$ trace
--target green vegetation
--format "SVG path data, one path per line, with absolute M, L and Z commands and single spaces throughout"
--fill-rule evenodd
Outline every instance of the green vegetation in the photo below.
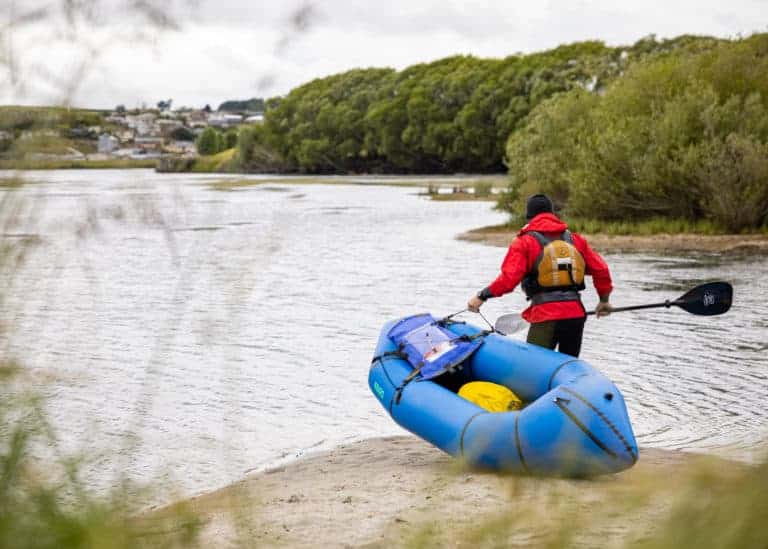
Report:
M 598 41 L 570 44 L 539 53 L 490 60 L 461 55 L 397 70 L 376 68 L 358 69 L 305 83 L 282 98 L 229 101 L 220 106 L 225 110 L 265 110 L 265 123 L 224 132 L 209 127 L 196 139 L 200 160 L 172 159 L 161 166 L 162 171 L 228 171 L 324 174 L 373 173 L 510 173 L 510 184 L 498 201 L 498 208 L 516 215 L 529 193 L 547 192 L 569 220 L 613 233 L 658 231 L 680 227 L 698 232 L 761 232 L 768 223 L 768 34 L 731 41 L 691 36 L 659 41 L 652 36 L 625 47 L 609 47 Z M 70 148 L 83 150 L 83 143 L 69 138 L 65 130 L 99 124 L 103 117 L 98 111 L 8 107 L 0 108 L 0 154 L 0 168 L 123 167 L 121 162 L 19 161 L 26 153 L 64 153 Z M 491 196 L 482 186 L 473 196 Z
M 22 131 L 31 129 L 38 130 L 46 129 L 57 130 L 67 130 L 77 127 L 97 126 L 103 123 L 103 114 L 99 111 L 58 107 L 38 107 L 4 106 L 0 108 L 0 131 L 7 131 L 12 133 L 17 137 Z
M 723 227 L 709 220 L 693 220 L 658 217 L 635 221 L 618 220 L 618 221 L 578 218 L 568 218 L 570 229 L 587 234 L 636 235 L 675 234 L 682 234 L 686 233 L 712 235 L 726 232 Z
M 238 131 L 233 129 L 223 132 L 209 126 L 205 128 L 195 141 L 198 153 L 202 155 L 215 155 L 230 149 L 234 149 L 238 143 Z
M 745 232 L 768 226 L 768 34 L 737 41 L 719 43 L 706 48 L 684 48 L 673 53 L 661 54 L 628 68 L 626 74 L 609 85 L 602 96 L 576 89 L 556 96 L 536 107 L 520 130 L 512 134 L 506 147 L 511 183 L 499 206 L 513 214 L 522 210 L 523 199 L 534 192 L 547 192 L 568 216 L 592 219 L 606 224 L 623 225 L 634 233 L 638 225 L 659 225 L 658 218 L 671 225 L 678 223 L 711 231 Z
M 221 151 L 215 154 L 200 156 L 193 160 L 186 171 L 199 173 L 236 171 L 234 161 L 236 150 L 232 148 Z
M 226 149 L 226 142 L 223 134 L 212 127 L 206 127 L 204 131 L 198 136 L 195 143 L 199 154 L 204 155 L 214 155 Z
M 684 36 L 673 40 L 659 41 L 649 37 L 628 48 L 610 48 L 599 42 L 577 43 L 530 55 L 515 55 L 502 59 L 481 59 L 465 56 L 458 56 L 409 67 L 399 72 L 389 69 L 359 69 L 313 81 L 295 89 L 277 103 L 268 103 L 259 143 L 275 151 L 293 170 L 314 173 L 383 172 L 399 173 L 500 172 L 504 170 L 504 148 L 509 135 L 525 124 L 532 109 L 555 94 L 575 89 L 601 90 L 628 68 L 643 59 L 671 51 L 707 51 L 719 43 L 715 39 Z
M 28 107 L 6 106 L 0 108 L 0 169 L 51 169 L 77 167 L 113 167 L 109 165 L 87 163 L 83 160 L 72 160 L 72 156 L 97 152 L 95 140 L 82 138 L 82 134 L 95 133 L 88 128 L 103 127 L 104 121 L 102 112 L 89 110 L 52 107 Z M 70 159 L 47 159 L 44 155 L 70 156 Z
M 246 172 L 258 172 L 279 173 L 295 171 L 268 143 L 266 130 L 263 125 L 241 126 L 238 136 L 236 158 L 236 162 L 239 169 Z

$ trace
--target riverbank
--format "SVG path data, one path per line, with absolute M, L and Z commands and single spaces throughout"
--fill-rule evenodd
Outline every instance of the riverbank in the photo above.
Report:
M 253 475 L 231 486 L 166 507 L 148 511 L 137 519 L 159 538 L 185 527 L 177 521 L 180 509 L 197 517 L 200 528 L 200 545 L 222 547 L 257 546 L 309 547 L 478 546 L 522 544 L 532 546 L 572 542 L 586 546 L 614 547 L 646 539 L 664 528 L 664 521 L 688 487 L 705 478 L 712 486 L 738 486 L 739 479 L 754 469 L 736 462 L 670 450 L 643 449 L 637 466 L 620 474 L 585 480 L 520 477 L 466 470 L 454 460 L 415 436 L 401 436 L 360 441 Z
M 690 234 L 678 234 L 630 235 L 585 234 L 591 246 L 602 253 L 619 252 L 637 252 L 650 251 L 724 253 L 734 252 L 745 253 L 749 252 L 768 253 L 768 234 L 756 234 L 740 235 L 736 234 L 714 235 Z M 481 243 L 492 246 L 507 247 L 516 236 L 517 231 L 504 226 L 492 226 L 472 230 L 458 235 L 459 240 Z
M 0 170 L 34 171 L 41 170 L 70 170 L 91 169 L 95 170 L 106 169 L 112 170 L 117 169 L 142 169 L 155 168 L 157 161 L 156 159 L 116 159 L 94 160 L 27 160 L 24 159 L 9 160 L 0 160 Z

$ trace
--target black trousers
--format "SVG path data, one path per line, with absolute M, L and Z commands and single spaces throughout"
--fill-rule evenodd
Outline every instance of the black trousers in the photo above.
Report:
M 578 357 L 580 352 L 585 321 L 586 317 L 549 321 L 531 324 L 527 337 L 527 342 L 554 350 L 556 346 L 559 352 Z

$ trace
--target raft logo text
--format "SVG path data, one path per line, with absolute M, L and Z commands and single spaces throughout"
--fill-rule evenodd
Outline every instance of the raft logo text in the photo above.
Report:
M 375 381 L 373 385 L 373 388 L 376 394 L 383 403 L 385 393 L 383 388 L 379 385 L 379 383 Z

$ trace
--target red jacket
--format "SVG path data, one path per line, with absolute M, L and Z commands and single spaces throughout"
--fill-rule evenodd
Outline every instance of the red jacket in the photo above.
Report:
M 487 287 L 495 297 L 499 297 L 513 290 L 532 269 L 542 247 L 534 236 L 526 234 L 531 231 L 540 232 L 551 238 L 558 237 L 568 226 L 552 213 L 543 213 L 536 216 L 520 230 L 517 237 L 511 244 L 501 267 L 501 274 Z M 586 240 L 578 234 L 572 233 L 573 246 L 582 254 L 585 261 L 586 274 L 592 276 L 594 286 L 599 296 L 604 296 L 612 292 L 612 282 L 608 266 L 600 255 L 590 248 Z M 532 323 L 563 319 L 583 317 L 586 313 L 580 301 L 567 301 L 565 302 L 553 302 L 529 306 L 522 314 L 523 318 Z

